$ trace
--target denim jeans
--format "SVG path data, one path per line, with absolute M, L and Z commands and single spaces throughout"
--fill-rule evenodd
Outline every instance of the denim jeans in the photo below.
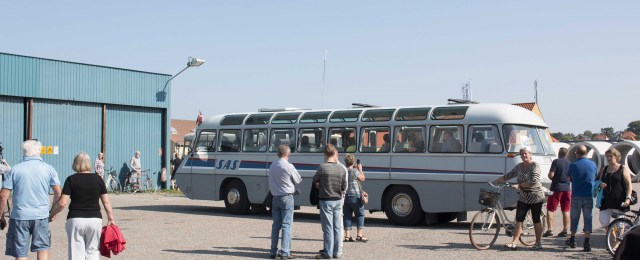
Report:
M 583 231 L 591 233 L 592 229 L 592 222 L 593 198 L 589 197 L 574 197 L 571 199 L 570 220 L 571 225 L 570 230 L 573 234 L 577 231 L 581 212 L 584 216 L 583 218 L 584 222 L 584 227 Z
M 342 200 L 320 200 L 319 204 L 320 206 L 320 214 L 323 233 L 323 247 L 325 256 L 330 256 L 337 257 L 341 255 L 341 250 L 340 243 L 342 239 Z
M 271 245 L 270 256 L 276 256 L 278 252 L 278 242 L 280 230 L 282 231 L 281 256 L 289 256 L 291 252 L 291 245 L 294 203 L 294 199 L 293 195 L 287 195 L 283 196 L 274 196 L 272 202 L 272 216 L 273 220 L 271 236 Z
M 358 229 L 364 228 L 364 224 L 365 214 L 364 205 L 362 204 L 360 196 L 356 195 L 347 195 L 345 199 L 343 210 L 344 216 L 343 215 L 344 223 L 344 230 L 352 230 L 352 220 L 354 214 L 357 221 L 356 225 Z

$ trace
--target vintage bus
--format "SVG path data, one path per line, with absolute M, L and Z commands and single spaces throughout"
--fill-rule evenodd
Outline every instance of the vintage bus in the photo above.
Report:
M 539 116 L 523 108 L 507 104 L 467 104 L 454 103 L 446 105 L 407 107 L 356 107 L 349 109 L 318 110 L 280 109 L 261 110 L 255 113 L 238 113 L 218 115 L 207 119 L 198 127 L 192 148 L 176 175 L 178 185 L 187 198 L 199 200 L 224 200 L 227 211 L 236 214 L 248 213 L 252 206 L 262 209 L 269 196 L 267 172 L 271 162 L 277 159 L 277 146 L 283 144 L 291 146 L 291 160 L 304 180 L 298 188 L 301 194 L 295 197 L 295 206 L 310 206 L 311 179 L 324 159 L 322 152 L 325 145 L 331 143 L 336 146 L 342 160 L 347 153 L 352 153 L 361 161 L 366 178 L 362 188 L 369 193 L 369 203 L 365 208 L 370 211 L 384 211 L 391 223 L 402 225 L 414 225 L 435 217 L 441 221 L 464 220 L 468 211 L 479 210 L 478 196 L 480 188 L 489 188 L 487 182 L 495 179 L 512 169 L 520 160 L 518 155 L 519 149 L 526 146 L 532 150 L 533 159 L 541 165 L 543 185 L 548 186 L 551 182 L 546 176 L 555 155 L 545 123 Z M 503 198 L 504 205 L 513 206 L 517 200 L 515 192 L 509 190 Z

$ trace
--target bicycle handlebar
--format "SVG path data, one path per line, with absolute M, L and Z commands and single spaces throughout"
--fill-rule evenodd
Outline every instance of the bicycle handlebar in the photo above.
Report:
M 490 181 L 490 182 L 487 183 L 494 188 L 501 189 L 499 188 L 504 188 L 504 187 L 512 185 L 511 183 L 507 182 L 502 183 L 498 184 L 494 184 L 494 183 Z

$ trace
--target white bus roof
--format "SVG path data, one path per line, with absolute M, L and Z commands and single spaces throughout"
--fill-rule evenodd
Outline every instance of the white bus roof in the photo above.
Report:
M 236 113 L 222 114 L 213 116 L 206 118 L 198 128 L 201 129 L 216 129 L 220 127 L 220 122 L 225 116 L 234 115 L 268 114 L 271 113 L 275 114 L 286 113 L 299 112 L 303 114 L 311 112 L 328 112 L 354 110 L 359 110 L 363 111 L 372 110 L 393 109 L 397 110 L 407 108 L 430 108 L 429 115 L 425 120 L 413 121 L 396 121 L 392 118 L 390 121 L 382 122 L 360 122 L 362 121 L 347 123 L 329 123 L 328 121 L 321 124 L 354 124 L 356 125 L 372 123 L 386 123 L 393 122 L 393 124 L 410 124 L 423 123 L 447 125 L 448 124 L 514 124 L 540 126 L 547 127 L 546 123 L 536 114 L 524 108 L 510 104 L 494 103 L 482 103 L 478 104 L 457 104 L 430 106 L 431 105 L 419 106 L 395 107 L 350 108 L 346 109 L 312 109 L 288 110 L 280 112 L 256 112 Z M 442 108 L 445 107 L 468 107 L 463 119 L 443 120 L 437 120 L 431 119 L 431 115 L 436 108 Z M 284 127 L 294 125 L 302 126 L 311 124 L 302 124 L 298 122 L 294 124 L 278 124 L 277 126 Z M 222 127 L 234 128 L 238 128 L 239 125 L 226 125 Z M 253 128 L 259 128 L 266 125 L 248 125 Z M 248 126 L 244 124 L 240 126 Z

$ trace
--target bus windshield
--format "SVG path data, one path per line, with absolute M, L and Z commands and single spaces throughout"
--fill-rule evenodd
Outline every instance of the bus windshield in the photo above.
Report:
M 547 142 L 548 138 L 541 139 L 539 135 L 538 128 L 532 126 L 516 125 L 504 125 L 503 128 L 504 139 L 506 142 L 506 146 L 507 152 L 513 153 L 517 153 L 522 148 L 527 147 L 531 150 L 532 154 L 541 155 L 545 155 L 545 147 L 550 147 L 550 144 L 543 144 L 543 142 Z

